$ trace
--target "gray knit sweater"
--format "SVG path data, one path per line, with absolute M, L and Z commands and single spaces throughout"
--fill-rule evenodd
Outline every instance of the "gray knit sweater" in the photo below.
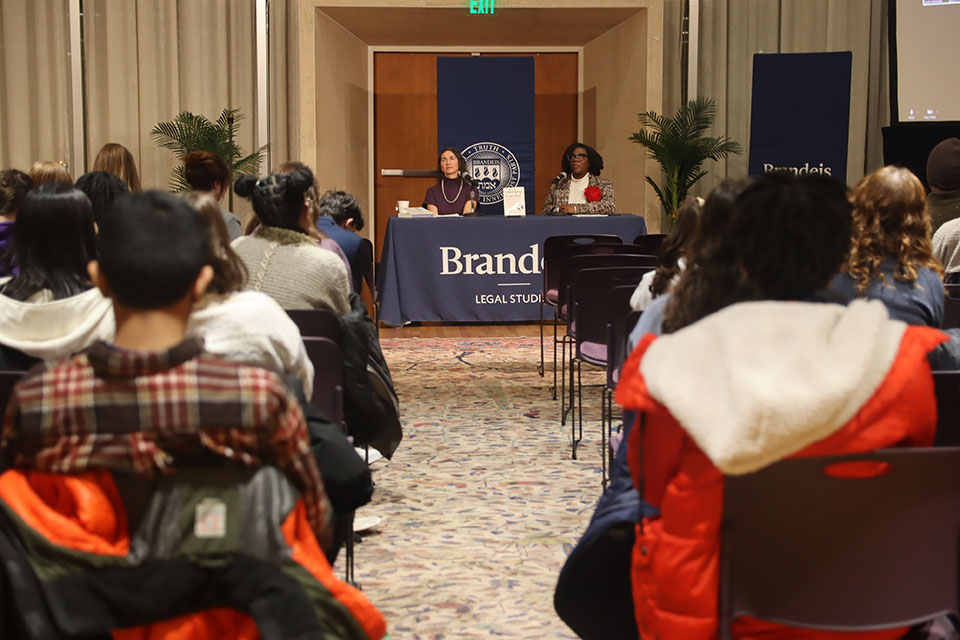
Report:
M 347 273 L 342 261 L 333 252 L 319 247 L 314 239 L 307 234 L 275 227 L 261 227 L 256 235 L 240 237 L 230 245 L 244 263 L 249 273 L 246 289 L 262 292 L 272 297 L 285 309 L 327 308 L 339 314 L 347 313 L 350 309 L 349 294 L 351 287 Z

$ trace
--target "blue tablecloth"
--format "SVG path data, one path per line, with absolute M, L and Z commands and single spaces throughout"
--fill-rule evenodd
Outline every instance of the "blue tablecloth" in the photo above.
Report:
M 545 238 L 555 235 L 586 233 L 616 234 L 627 243 L 647 231 L 643 217 L 629 214 L 605 217 L 533 216 L 513 218 L 496 217 L 462 218 L 454 217 L 389 219 L 377 280 L 381 304 L 380 320 L 396 326 L 411 321 L 447 321 L 492 322 L 537 320 L 542 282 L 542 251 Z

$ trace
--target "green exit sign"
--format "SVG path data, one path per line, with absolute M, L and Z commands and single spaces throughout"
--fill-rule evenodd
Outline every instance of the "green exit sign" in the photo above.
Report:
M 469 3 L 470 14 L 486 14 L 493 15 L 495 8 L 495 0 L 470 0 Z

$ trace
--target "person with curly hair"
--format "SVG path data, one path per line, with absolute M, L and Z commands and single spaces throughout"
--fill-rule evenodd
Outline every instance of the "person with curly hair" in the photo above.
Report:
M 931 241 L 931 221 L 924 189 L 919 179 L 907 169 L 888 165 L 863 178 L 853 190 L 853 233 L 846 273 L 837 274 L 830 286 L 848 301 L 859 297 L 882 300 L 891 317 L 912 325 L 941 326 L 944 312 L 944 292 L 941 279 L 943 265 L 934 257 Z
M 0 276 L 9 276 L 17 274 L 17 264 L 14 245 L 14 236 L 17 212 L 21 203 L 27 194 L 33 187 L 33 183 L 30 177 L 24 172 L 14 169 L 0 170 Z
M 577 141 L 566 148 L 561 158 L 562 176 L 553 183 L 546 198 L 540 214 L 612 214 L 616 212 L 616 203 L 613 185 L 609 180 L 599 177 L 604 165 L 602 156 L 593 148 Z

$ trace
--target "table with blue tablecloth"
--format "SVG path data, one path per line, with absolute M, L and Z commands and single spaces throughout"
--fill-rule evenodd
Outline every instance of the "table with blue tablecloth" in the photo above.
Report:
M 644 217 L 630 214 L 607 216 L 547 216 L 462 218 L 454 216 L 427 218 L 389 218 L 377 279 L 381 321 L 396 326 L 413 321 L 489 322 L 532 321 L 538 320 L 542 275 L 543 241 L 549 236 L 571 234 L 617 234 L 627 243 L 646 231 Z

